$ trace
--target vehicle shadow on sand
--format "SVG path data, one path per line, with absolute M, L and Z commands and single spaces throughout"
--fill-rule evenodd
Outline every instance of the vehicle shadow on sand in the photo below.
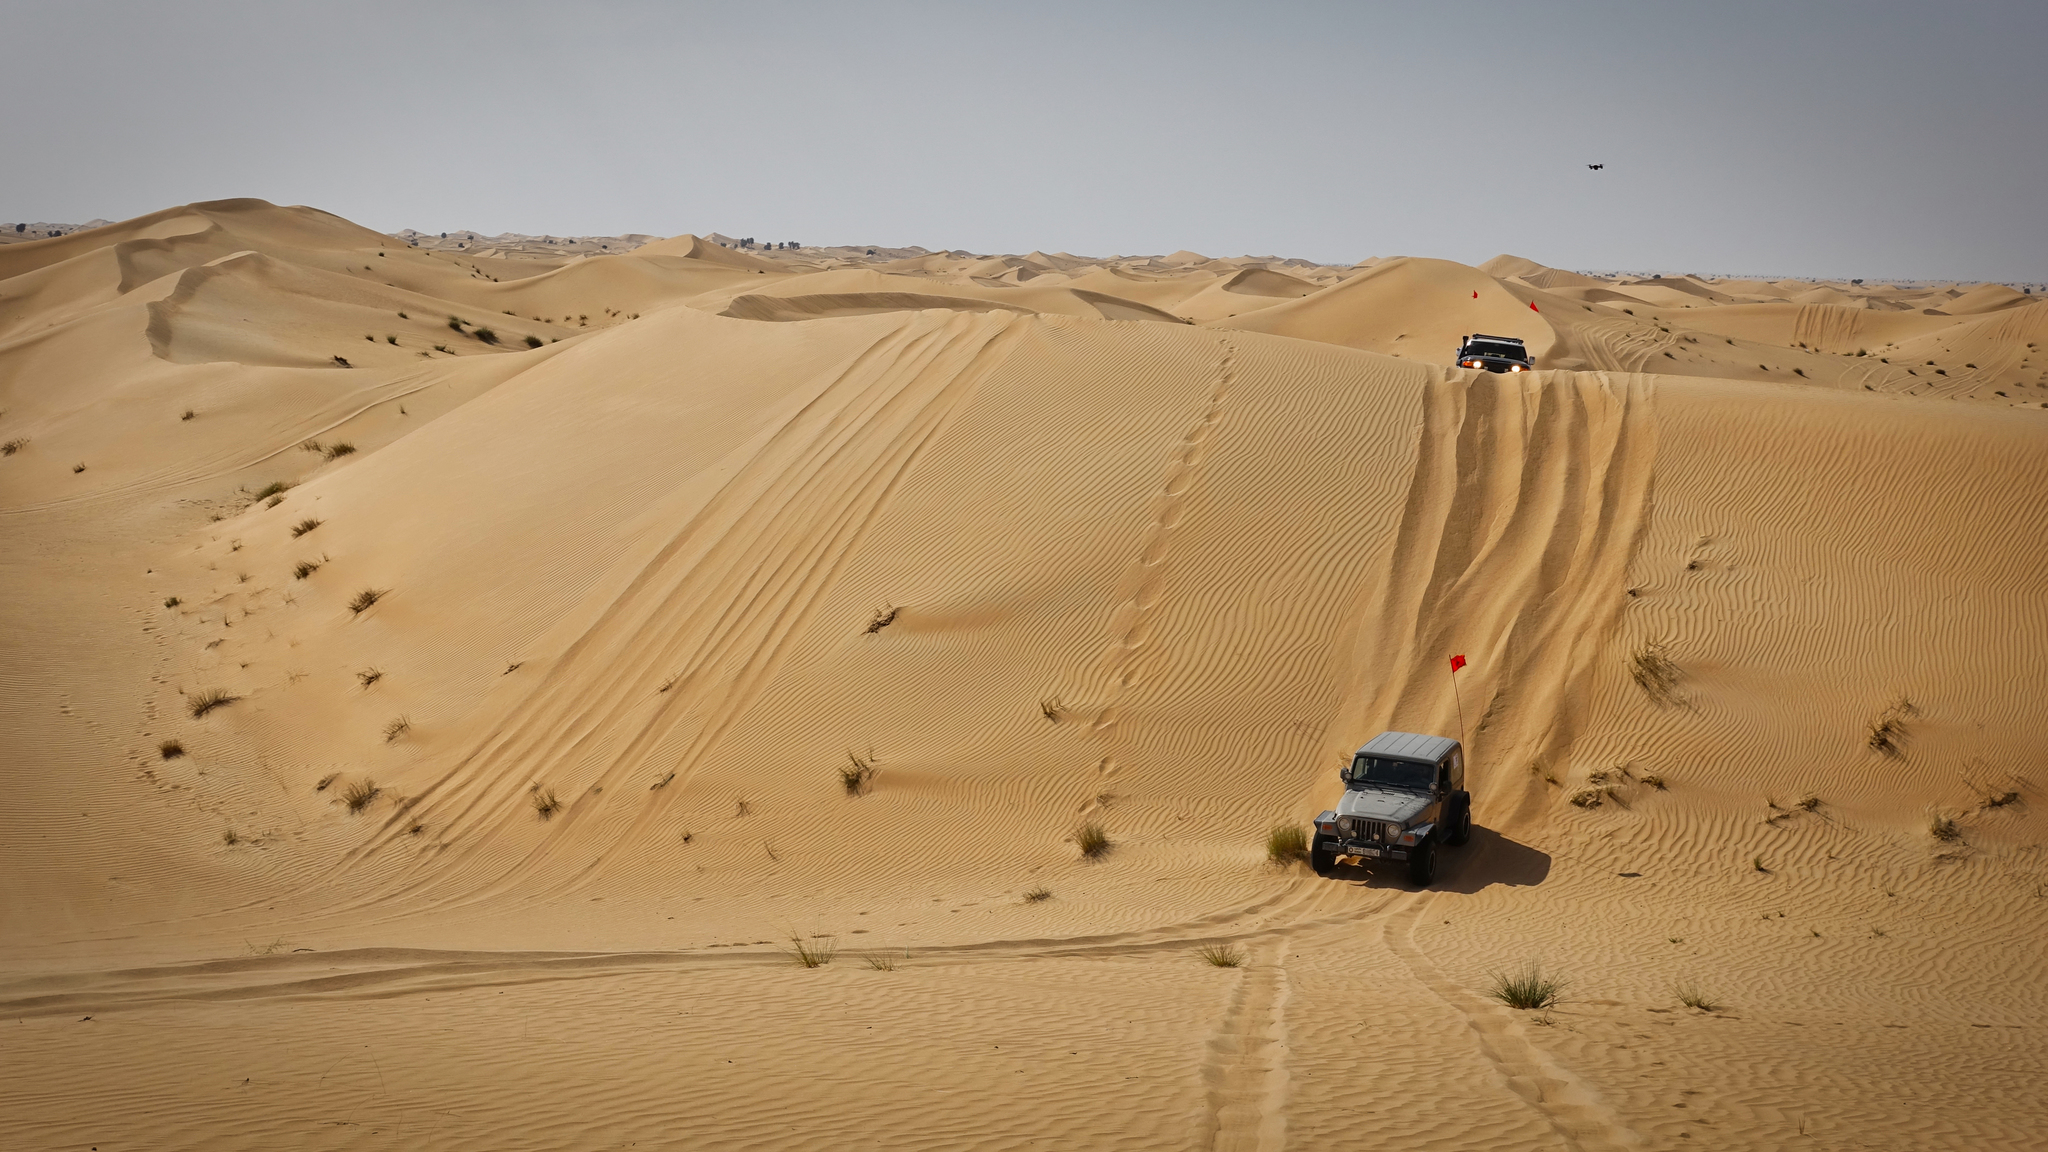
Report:
M 1547 878 L 1551 868 L 1550 855 L 1485 828 L 1474 826 L 1469 843 L 1455 848 L 1446 847 L 1439 850 L 1437 878 L 1429 890 L 1471 894 L 1497 884 L 1514 887 L 1539 885 Z M 1330 879 L 1359 883 L 1376 888 L 1409 888 L 1405 864 L 1385 861 L 1371 866 L 1339 866 L 1330 873 Z

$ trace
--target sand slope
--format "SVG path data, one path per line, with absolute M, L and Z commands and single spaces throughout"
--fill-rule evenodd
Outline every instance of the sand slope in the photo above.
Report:
M 1829 288 L 1870 306 L 1793 299 L 1813 284 L 1586 284 L 1528 261 L 1381 260 L 1362 270 L 1201 257 L 1119 258 L 733 250 L 690 236 L 564 261 L 411 250 L 320 213 L 232 200 L 0 251 L 0 608 L 1 868 L 6 1146 L 522 1147 L 689 1142 L 709 1146 L 1341 1148 L 1392 1124 L 1420 1148 L 2031 1147 L 2047 1118 L 2039 762 L 2048 754 L 2048 458 L 2040 306 L 1961 286 L 1939 296 Z M 1264 860 L 1264 835 L 1333 802 L 1341 757 L 1382 728 L 1467 734 L 1479 830 L 1426 892 L 1388 870 L 1324 879 Z M 1571 979 L 1565 1004 L 1534 1015 L 1489 1000 L 1490 973 L 1534 961 Z M 1458 335 L 1523 335 L 1542 370 L 1508 377 L 1447 366 Z M 790 962 L 791 935 L 838 958 L 814 970 Z M 1087 861 L 1074 840 L 1093 821 L 1113 847 Z

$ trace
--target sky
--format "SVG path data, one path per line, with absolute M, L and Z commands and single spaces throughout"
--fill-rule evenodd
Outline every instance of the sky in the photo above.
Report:
M 245 196 L 322 208 L 376 229 L 585 234 L 716 232 L 767 239 L 1008 252 L 1271 254 L 1346 264 L 1369 256 L 1422 255 L 1476 263 L 1505 251 L 1564 268 L 1841 277 L 2042 281 L 2048 265 L 2048 2 L 1719 2 L 1161 3 L 300 3 L 1 1 L 0 221 L 122 219 L 184 202 Z

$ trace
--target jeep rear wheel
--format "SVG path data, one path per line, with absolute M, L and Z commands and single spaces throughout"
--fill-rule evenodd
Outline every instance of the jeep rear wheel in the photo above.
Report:
M 1432 836 L 1416 846 L 1410 856 L 1408 863 L 1408 876 L 1411 883 L 1418 887 L 1426 887 L 1435 881 L 1437 870 L 1437 840 Z
M 1312 844 L 1310 854 L 1311 868 L 1317 875 L 1327 877 L 1335 870 L 1336 854 L 1327 842 L 1318 837 Z
M 1464 845 L 1470 840 L 1472 829 L 1471 800 L 1469 793 L 1461 792 L 1456 795 L 1453 814 L 1446 839 L 1447 844 L 1454 846 Z

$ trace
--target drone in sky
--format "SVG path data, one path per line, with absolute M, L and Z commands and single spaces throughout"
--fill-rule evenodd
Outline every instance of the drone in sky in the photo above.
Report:
M 1587 169 L 1597 171 L 1604 169 L 1605 165 L 1601 163 L 1594 164 L 1588 164 Z

